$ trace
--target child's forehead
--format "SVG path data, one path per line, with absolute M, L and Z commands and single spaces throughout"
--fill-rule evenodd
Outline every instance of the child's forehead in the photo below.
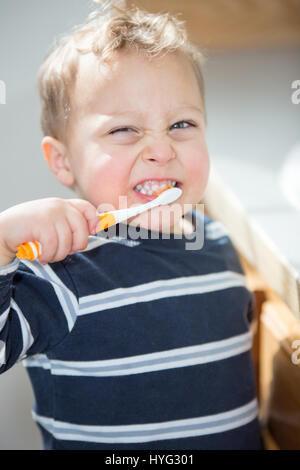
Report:
M 77 110 L 84 112 L 94 107 L 97 102 L 101 101 L 102 106 L 107 103 L 111 107 L 111 101 L 120 100 L 126 106 L 132 104 L 132 99 L 141 85 L 141 75 L 149 79 L 149 87 L 150 93 L 157 91 L 157 78 L 158 73 L 164 70 L 166 74 L 170 74 L 166 81 L 169 88 L 169 79 L 174 80 L 180 80 L 178 73 L 184 75 L 184 79 L 190 87 L 190 82 L 188 79 L 188 67 L 192 71 L 192 75 L 194 75 L 191 64 L 183 53 L 170 53 L 161 57 L 148 57 L 138 51 L 127 51 L 122 50 L 114 53 L 112 57 L 106 62 L 102 61 L 92 53 L 81 55 L 78 62 L 77 78 L 73 95 L 73 103 L 75 100 Z M 134 107 L 139 107 L 137 102 Z M 182 70 L 186 71 L 182 74 Z M 134 72 L 136 76 L 132 76 Z
M 79 57 L 77 75 L 77 87 L 84 87 L 88 81 L 91 85 L 95 84 L 98 87 L 103 87 L 108 86 L 116 80 L 119 81 L 124 81 L 124 78 L 128 78 L 131 69 L 145 70 L 148 73 L 155 74 L 161 67 L 161 65 L 165 65 L 171 56 L 170 52 L 167 56 L 161 57 L 148 57 L 142 52 L 128 49 L 116 51 L 105 61 L 101 60 L 101 58 L 92 53 L 81 55 Z M 176 61 L 184 60 L 179 55 Z M 135 80 L 135 77 L 130 77 L 133 84 Z
M 104 89 L 112 78 L 113 72 L 116 67 L 116 62 L 110 63 L 103 63 L 92 53 L 79 55 L 77 69 L 76 81 L 72 91 L 72 97 L 73 109 L 75 108 L 77 112 L 83 113 L 90 108 L 94 101 L 96 96 Z

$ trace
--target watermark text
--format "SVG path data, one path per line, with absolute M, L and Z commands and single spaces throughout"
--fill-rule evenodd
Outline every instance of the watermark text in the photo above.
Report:
M 6 104 L 6 86 L 4 81 L 2 80 L 0 80 L 0 104 Z
M 204 244 L 204 204 L 181 204 L 173 203 L 170 205 L 162 205 L 142 212 L 136 217 L 127 219 L 126 214 L 128 209 L 126 196 L 120 196 L 118 211 L 124 211 L 124 222 L 119 225 L 114 225 L 110 226 L 107 232 L 101 232 L 101 236 L 105 238 L 117 237 L 128 238 L 134 241 L 141 239 L 160 239 L 164 240 L 173 239 L 184 239 L 185 243 L 185 250 L 200 250 Z M 108 212 L 112 212 L 117 209 L 110 204 L 102 204 L 98 207 L 97 212 L 100 216 L 100 225 L 101 223 L 101 214 L 105 215 Z M 139 203 L 130 206 L 130 210 L 135 207 L 142 207 Z
M 0 341 L 0 367 L 5 364 L 5 355 L 6 347 L 5 343 L 1 340 Z
M 291 97 L 291 100 L 293 104 L 299 104 L 300 102 L 300 80 L 294 80 L 291 85 L 291 88 L 296 90 L 292 93 Z
M 294 340 L 291 346 L 293 348 L 291 349 L 296 349 L 293 353 L 291 357 L 292 363 L 296 365 L 300 364 L 300 339 L 298 340 Z

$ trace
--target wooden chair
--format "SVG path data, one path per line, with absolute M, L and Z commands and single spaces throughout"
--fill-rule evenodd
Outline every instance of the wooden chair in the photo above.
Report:
M 266 450 L 300 450 L 300 288 L 299 275 L 280 255 L 251 219 L 236 197 L 224 184 L 217 175 L 213 174 L 203 200 L 205 212 L 215 220 L 219 220 L 226 228 L 239 254 L 241 262 L 245 272 L 248 286 L 253 292 L 256 300 L 256 307 L 254 327 L 253 358 L 256 374 L 256 383 L 259 406 L 259 416 Z
M 260 413 L 260 421 L 266 449 L 271 450 L 283 450 L 300 449 L 300 323 L 288 307 L 282 300 L 270 287 L 253 266 L 240 254 L 241 261 L 246 274 L 248 285 L 253 292 L 256 300 L 256 313 L 253 349 L 253 357 L 256 373 L 256 382 Z

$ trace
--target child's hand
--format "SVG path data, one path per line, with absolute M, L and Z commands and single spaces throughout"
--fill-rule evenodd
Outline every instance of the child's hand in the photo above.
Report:
M 90 202 L 80 199 L 45 198 L 44 199 L 32 201 L 13 206 L 0 214 L 0 266 L 6 265 L 13 261 L 16 255 L 17 246 L 27 241 L 37 241 L 41 243 L 42 247 L 42 253 L 39 259 L 41 263 L 46 263 L 59 261 L 63 259 L 68 255 L 72 253 L 86 248 L 88 241 L 88 235 L 96 233 L 96 228 L 99 221 L 99 217 L 96 213 L 96 209 Z

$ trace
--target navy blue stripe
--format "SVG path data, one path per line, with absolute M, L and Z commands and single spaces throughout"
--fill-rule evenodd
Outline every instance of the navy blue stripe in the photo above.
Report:
M 55 387 L 64 390 L 64 394 L 56 396 L 55 408 L 56 412 L 55 418 L 60 421 L 73 422 L 74 418 L 74 403 L 84 403 L 84 412 L 76 416 L 76 424 L 103 425 L 122 425 L 139 424 L 190 418 L 224 412 L 243 405 L 253 399 L 253 380 L 252 369 L 248 353 L 244 353 L 238 356 L 217 362 L 201 365 L 128 376 L 106 377 L 87 377 L 55 376 Z M 30 372 L 31 376 L 39 376 L 39 370 L 33 367 Z M 39 414 L 46 416 L 52 416 L 44 413 L 40 410 Z
M 83 361 L 112 359 L 120 357 L 126 357 L 207 343 L 246 333 L 248 329 L 247 311 L 250 297 L 248 291 L 244 288 L 229 289 L 211 294 L 187 296 L 160 299 L 153 302 L 148 302 L 124 306 L 120 309 L 113 309 L 79 317 L 71 335 L 54 351 L 50 353 L 50 357 L 65 360 Z M 239 297 L 239 302 L 232 302 L 235 297 Z M 90 344 L 97 344 L 97 348 L 92 348 Z

